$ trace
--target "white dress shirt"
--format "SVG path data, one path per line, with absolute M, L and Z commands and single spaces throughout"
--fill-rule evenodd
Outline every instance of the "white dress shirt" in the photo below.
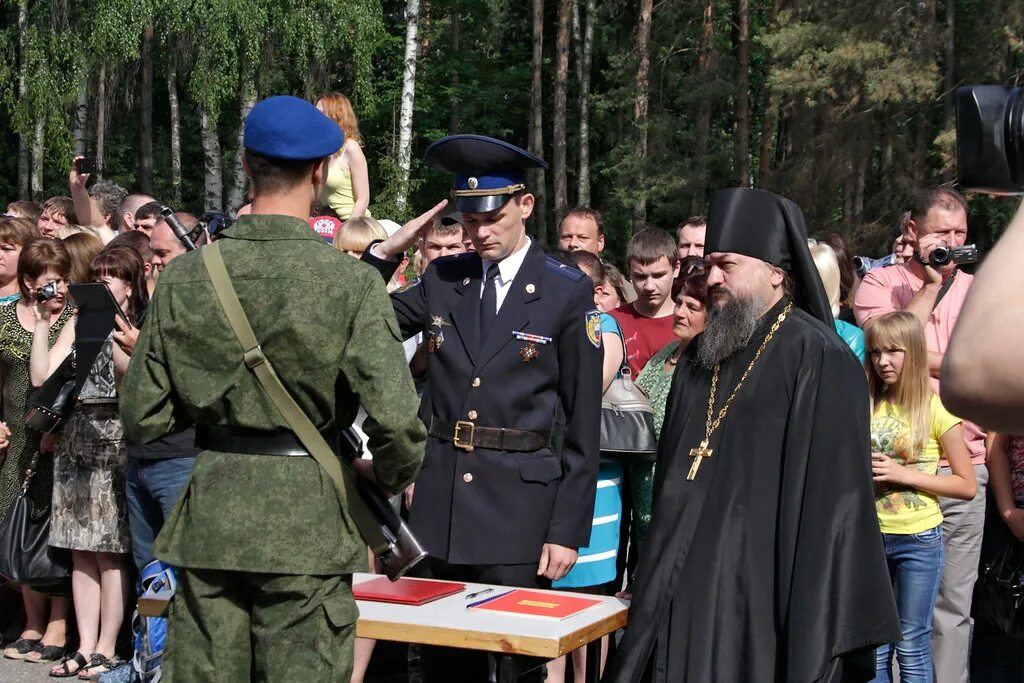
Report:
M 524 261 L 532 241 L 527 235 L 525 245 L 498 263 L 499 273 L 495 279 L 496 313 L 499 312 L 505 298 L 516 276 Z M 481 287 L 481 299 L 486 284 L 487 272 L 493 261 L 482 259 L 483 279 Z

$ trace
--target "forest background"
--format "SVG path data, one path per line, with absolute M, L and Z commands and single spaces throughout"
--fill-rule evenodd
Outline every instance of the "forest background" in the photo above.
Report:
M 246 184 L 238 161 L 242 118 L 257 99 L 286 92 L 311 99 L 332 89 L 350 95 L 360 120 L 370 170 L 372 215 L 403 221 L 447 195 L 449 179 L 423 165 L 422 152 L 431 141 L 449 133 L 470 132 L 502 138 L 541 154 L 552 169 L 531 179 L 541 199 L 530 230 L 545 243 L 553 242 L 558 218 L 575 205 L 590 205 L 605 212 L 609 254 L 620 256 L 631 233 L 648 225 L 672 230 L 687 216 L 703 213 L 710 190 L 733 185 L 763 186 L 798 201 L 814 234 L 840 233 L 861 253 L 884 254 L 915 187 L 956 181 L 953 89 L 965 83 L 1018 84 L 1024 77 L 1024 2 L 1013 0 L 436 0 L 1 0 L 0 65 L 0 200 L 67 194 L 68 165 L 74 152 L 96 157 L 102 175 L 188 210 L 235 210 L 245 202 Z M 985 248 L 997 238 L 1016 204 L 1012 199 L 974 197 L 971 206 L 971 239 Z

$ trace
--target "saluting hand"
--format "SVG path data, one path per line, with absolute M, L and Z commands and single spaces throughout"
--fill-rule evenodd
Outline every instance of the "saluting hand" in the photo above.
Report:
M 380 244 L 375 245 L 374 249 L 379 257 L 390 260 L 404 253 L 418 241 L 432 225 L 434 218 L 448 205 L 448 200 L 444 199 L 431 209 L 406 223 L 393 235 Z
M 542 553 L 536 575 L 545 577 L 553 581 L 561 579 L 569 572 L 576 562 L 579 552 L 575 549 L 550 543 L 545 543 L 542 548 Z

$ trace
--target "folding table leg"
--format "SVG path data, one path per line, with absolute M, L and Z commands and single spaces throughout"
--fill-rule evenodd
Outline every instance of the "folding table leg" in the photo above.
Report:
M 508 654 L 499 655 L 498 662 L 498 668 L 497 677 L 498 683 L 515 683 L 518 678 L 518 669 L 516 657 Z

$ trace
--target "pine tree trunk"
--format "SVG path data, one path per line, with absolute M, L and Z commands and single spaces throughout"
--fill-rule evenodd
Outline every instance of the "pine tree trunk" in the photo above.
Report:
M 450 116 L 449 133 L 456 134 L 461 128 L 460 113 L 461 109 L 460 102 L 460 84 L 459 69 L 453 69 L 451 81 L 453 94 L 450 107 Z M 459 54 L 461 47 L 461 13 L 457 3 L 453 3 L 451 11 L 451 47 L 454 54 Z
M 27 43 L 28 37 L 27 14 L 27 0 L 18 3 L 18 41 L 19 57 L 17 90 L 19 101 L 25 101 L 27 94 Z M 20 199 L 29 197 L 30 183 L 30 146 L 27 140 L 27 132 L 21 131 L 18 135 L 18 190 Z
M 768 85 L 769 91 L 764 113 L 762 119 L 757 184 L 760 188 L 770 186 L 774 143 L 776 139 L 775 126 L 779 115 L 777 98 Z M 771 27 L 774 27 L 779 13 L 782 7 L 782 0 L 774 0 L 771 18 Z M 770 75 L 771 63 L 769 59 L 765 66 L 765 81 L 767 82 Z
M 532 0 L 532 43 L 530 116 L 528 128 L 528 146 L 530 152 L 540 157 L 544 157 L 543 132 L 543 92 L 542 88 L 543 46 L 543 16 L 544 0 Z M 530 170 L 530 188 L 535 196 L 536 201 L 533 215 L 539 240 L 544 247 L 549 245 L 549 237 L 546 216 L 546 204 L 545 173 L 542 169 Z
M 217 130 L 216 121 L 212 120 L 207 110 L 202 107 L 200 114 L 201 135 L 204 163 L 204 210 L 218 212 L 223 211 L 223 175 L 221 149 Z
M 566 156 L 566 128 L 567 86 L 569 62 L 569 40 L 571 15 L 573 0 L 559 0 L 558 29 L 556 39 L 556 63 L 554 89 L 553 132 L 553 156 L 552 160 L 555 218 L 556 225 L 568 210 Z
M 706 210 L 707 156 L 708 152 L 711 114 L 711 101 L 709 91 L 712 68 L 714 64 L 714 25 L 715 0 L 706 0 L 704 5 L 700 51 L 698 61 L 698 81 L 701 92 L 697 114 L 694 145 L 693 194 L 691 214 L 703 214 Z
M 182 169 L 181 154 L 181 130 L 179 100 L 177 90 L 177 71 L 173 55 L 168 55 L 167 81 L 170 115 L 171 175 L 172 197 L 175 204 L 181 204 Z
M 750 120 L 750 97 L 749 93 L 750 73 L 749 65 L 750 55 L 750 15 L 749 0 L 736 0 L 735 8 L 736 12 L 737 38 L 736 119 L 734 149 L 734 160 L 738 185 L 744 187 L 750 185 L 749 154 Z
M 946 0 L 946 31 L 944 51 L 944 86 L 945 90 L 943 108 L 943 131 L 951 129 L 954 125 L 954 90 L 956 82 L 955 19 L 955 11 L 956 3 L 952 0 Z M 948 182 L 953 180 L 953 166 L 947 163 L 942 171 L 942 181 Z
M 579 108 L 579 149 L 578 198 L 577 203 L 581 206 L 590 206 L 589 127 L 590 101 L 590 84 L 593 50 L 594 35 L 593 18 L 596 13 L 596 0 L 586 0 L 586 11 L 583 20 L 582 54 L 579 67 L 580 75 Z
M 154 32 L 153 27 L 150 23 L 143 30 L 140 58 L 139 91 L 138 96 L 138 163 L 139 161 L 137 183 L 142 192 L 148 194 L 154 194 L 153 167 L 153 69 L 152 47 Z
M 45 142 L 45 136 L 46 118 L 44 113 L 38 113 L 35 120 L 34 135 L 32 150 L 31 177 L 31 196 L 34 201 L 40 201 L 43 197 L 43 181 Z
M 105 147 L 106 125 L 106 67 L 105 63 L 101 63 L 97 80 L 97 89 L 96 93 L 97 103 L 96 128 L 95 143 L 96 147 L 95 154 L 96 165 L 98 174 L 101 175 L 105 169 Z
M 636 152 L 637 156 L 636 199 L 632 212 L 632 229 L 634 233 L 646 227 L 647 215 L 646 171 L 648 147 L 648 114 L 649 92 L 650 48 L 651 29 L 653 9 L 653 0 L 640 0 L 640 9 L 636 40 L 638 64 L 635 80 L 634 118 L 637 134 Z
M 400 172 L 398 193 L 396 199 L 396 209 L 399 216 L 404 216 L 406 209 L 411 162 L 412 132 L 415 92 L 416 69 L 419 44 L 419 0 L 406 0 L 406 28 L 403 79 L 400 108 L 398 162 Z
M 245 118 L 256 103 L 257 95 L 252 73 L 247 70 L 243 75 L 240 90 L 240 100 L 239 123 L 236 144 L 236 153 L 234 159 L 232 181 L 228 196 L 226 209 L 232 213 L 236 211 L 247 202 L 246 197 L 247 179 L 242 165 L 241 156 L 244 148 L 243 139 Z
M 72 132 L 74 144 L 73 149 L 75 156 L 86 156 L 86 133 L 88 114 L 87 81 L 87 76 L 83 75 L 83 80 L 80 86 L 76 101 L 72 119 Z

